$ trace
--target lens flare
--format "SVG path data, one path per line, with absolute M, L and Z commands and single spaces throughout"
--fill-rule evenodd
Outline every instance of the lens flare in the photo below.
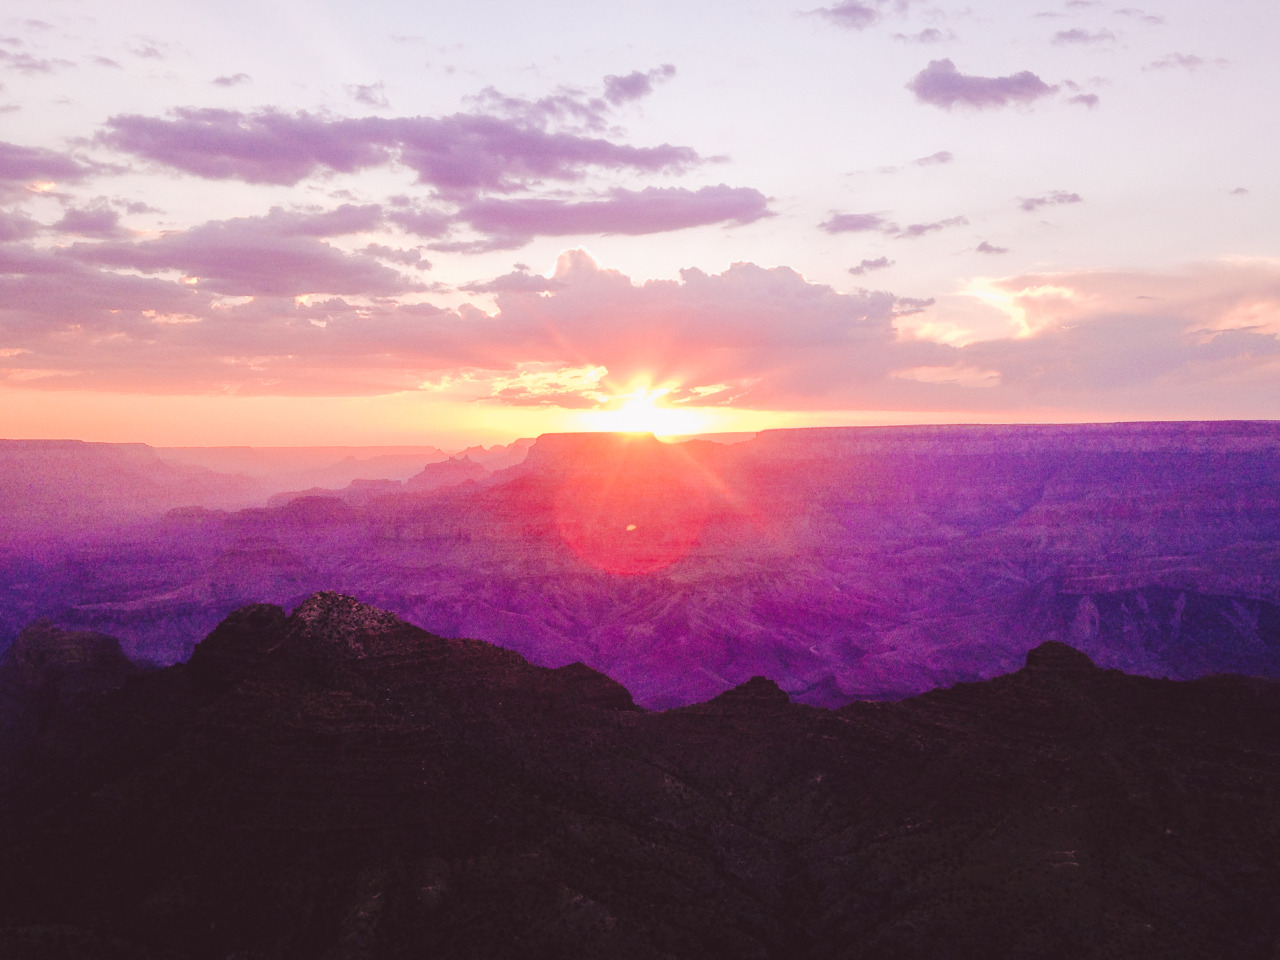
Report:
M 656 436 L 672 436 L 708 432 L 713 428 L 713 419 L 700 409 L 672 405 L 664 400 L 674 388 L 640 386 L 615 396 L 604 408 L 586 413 L 587 427 L 593 431 L 631 433 L 652 433 Z

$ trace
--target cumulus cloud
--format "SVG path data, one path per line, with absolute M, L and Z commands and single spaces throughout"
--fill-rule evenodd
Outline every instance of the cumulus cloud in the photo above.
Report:
M 370 243 L 361 251 L 366 255 L 385 261 L 423 269 L 429 269 L 433 266 L 423 255 L 422 248 L 406 249 Z
M 65 254 L 81 262 L 148 273 L 177 270 L 202 289 L 229 296 L 296 296 L 318 293 L 377 296 L 399 294 L 422 288 L 421 284 L 366 257 L 343 253 L 317 237 L 358 231 L 369 218 L 368 208 L 346 207 L 323 214 L 287 212 L 278 208 L 266 216 L 214 221 L 148 241 L 75 244 Z
M 1091 109 L 1095 108 L 1100 103 L 1100 98 L 1095 94 L 1077 94 L 1068 98 L 1068 103 L 1081 105 Z
M 1092 391 L 1112 399 L 1126 397 L 1147 409 L 1179 410 L 1190 396 L 1209 403 L 1215 415 L 1258 416 L 1255 398 L 1253 413 L 1223 405 L 1257 393 L 1250 381 L 1273 380 L 1280 370 L 1280 260 L 1239 260 L 1191 266 L 1175 274 L 1129 273 L 1107 271 L 1015 276 L 994 283 L 1021 333 L 1011 338 L 976 342 L 961 349 L 962 357 L 975 367 L 998 370 L 1008 401 L 1035 398 L 1050 404 L 1071 398 L 1074 403 Z M 1248 387 L 1235 396 L 1236 387 Z
M 664 64 L 659 67 L 646 72 L 634 71 L 624 76 L 609 75 L 604 78 L 604 99 L 615 106 L 643 98 L 651 93 L 655 83 L 666 80 L 675 75 L 675 67 L 671 64 Z
M 956 104 L 980 109 L 1006 106 L 1018 103 L 1030 103 L 1053 93 L 1058 87 L 1047 84 L 1034 73 L 1027 71 L 1000 77 L 988 77 L 962 74 L 950 59 L 933 60 L 906 85 L 919 101 L 949 110 Z
M 940 165 L 950 163 L 954 160 L 953 154 L 949 151 L 937 151 L 936 153 L 916 159 L 913 163 L 918 166 L 927 166 Z
M 1024 198 L 1018 198 L 1020 209 L 1030 212 L 1049 205 L 1063 205 L 1080 203 L 1084 200 L 1078 193 L 1063 191 L 1054 191 L 1046 195 Z
M 538 293 L 560 289 L 565 285 L 559 280 L 530 273 L 526 268 L 516 270 L 491 280 L 473 282 L 461 285 L 459 289 L 469 292 L 486 293 L 513 292 L 522 293 Z
M 32 237 L 39 231 L 39 224 L 35 221 L 21 212 L 0 210 L 0 243 L 7 243 Z
M 1010 249 L 994 245 L 989 242 L 984 240 L 975 248 L 978 253 L 997 255 L 1000 254 L 1008 253 Z
M 512 119 L 474 114 L 457 114 L 441 118 L 329 118 L 301 112 L 292 114 L 271 110 L 248 113 L 227 110 L 183 108 L 168 119 L 129 114 L 111 117 L 98 137 L 99 143 L 205 178 L 288 185 L 325 172 L 349 173 L 397 161 L 417 173 L 419 182 L 450 198 L 468 198 L 480 191 L 512 192 L 537 179 L 576 181 L 590 168 L 653 173 L 679 171 L 700 162 L 692 148 L 663 144 L 656 147 L 636 147 L 600 138 L 550 130 Z
M 119 214 L 104 204 L 97 204 L 88 207 L 67 209 L 61 219 L 53 224 L 52 229 L 58 232 L 91 238 L 108 239 L 123 237 L 126 233 L 119 224 Z
M 293 284 L 234 297 L 213 285 L 117 271 L 107 259 L 84 256 L 88 243 L 60 252 L 0 244 L 0 378 L 20 369 L 27 387 L 348 395 L 422 389 L 502 403 L 592 406 L 640 381 L 669 388 L 672 402 L 747 405 L 763 409 L 1024 410 L 1065 406 L 1177 415 L 1187 397 L 1209 398 L 1209 413 L 1227 416 L 1276 415 L 1257 406 L 1258 386 L 1280 377 L 1280 260 L 1253 259 L 1190 266 L 1171 274 L 1099 272 L 1029 274 L 983 281 L 971 294 L 1007 318 L 1005 333 L 951 342 L 942 335 L 950 306 L 868 289 L 842 293 L 790 270 L 739 263 L 718 274 L 686 269 L 675 279 L 637 282 L 575 250 L 563 255 L 552 278 L 523 270 L 467 287 L 496 297 L 492 313 L 468 306 L 448 311 L 400 294 L 374 295 L 385 277 L 374 276 L 360 295 L 295 296 Z M 119 260 L 125 271 L 218 256 L 208 232 L 264 233 L 263 223 L 228 222 L 195 235 L 131 244 L 95 244 L 99 250 L 133 250 Z M 325 248 L 318 240 L 276 232 L 256 247 L 268 255 L 281 243 Z M 30 380 L 30 370 L 59 371 Z M 318 266 L 346 270 L 344 260 Z M 375 267 L 369 255 L 350 257 Z
M 251 77 L 246 73 L 240 72 L 235 74 L 223 75 L 217 77 L 211 81 L 214 85 L 222 87 L 229 87 L 241 85 L 241 84 L 251 82 Z
M 93 169 L 67 155 L 43 148 L 36 148 L 0 141 L 0 192 L 34 182 L 79 182 L 88 177 Z
M 385 94 L 385 83 L 379 82 L 372 84 L 349 85 L 346 89 L 350 96 L 357 102 L 374 107 L 383 108 L 389 107 L 389 102 Z

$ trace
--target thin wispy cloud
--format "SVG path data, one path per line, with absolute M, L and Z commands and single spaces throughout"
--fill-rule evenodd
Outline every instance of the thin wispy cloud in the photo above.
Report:
M 1059 45 L 1089 45 L 1114 42 L 1116 38 L 1113 32 L 1106 30 L 1096 30 L 1092 31 L 1079 28 L 1074 28 L 1056 32 L 1052 41 Z
M 856 0 L 845 0 L 841 3 L 830 7 L 818 8 L 808 12 L 812 15 L 818 16 L 842 28 L 854 30 L 862 30 L 876 23 L 880 18 L 880 13 L 876 8 Z
M 883 256 L 873 259 L 863 259 L 857 266 L 849 268 L 848 272 L 853 275 L 857 276 L 861 276 L 874 271 L 886 269 L 893 266 L 894 262 L 890 260 L 887 256 Z
M 913 239 L 951 227 L 967 225 L 969 221 L 963 216 L 956 216 L 930 222 L 915 223 L 903 226 L 888 220 L 878 214 L 852 214 L 834 213 L 829 219 L 820 223 L 818 228 L 833 234 L 856 232 L 877 232 L 896 239 Z
M 1022 210 L 1030 212 L 1046 206 L 1066 205 L 1080 203 L 1084 200 L 1078 193 L 1063 191 L 1054 191 L 1045 195 L 1030 197 L 1018 198 L 1018 205 Z

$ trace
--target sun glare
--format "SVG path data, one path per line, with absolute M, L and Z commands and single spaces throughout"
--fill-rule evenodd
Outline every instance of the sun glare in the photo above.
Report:
M 615 407 L 593 411 L 584 415 L 589 429 L 595 431 L 652 433 L 657 436 L 671 436 L 705 432 L 711 429 L 711 418 L 700 410 L 667 405 L 662 400 L 670 391 L 666 388 L 642 388 L 616 398 L 621 403 Z

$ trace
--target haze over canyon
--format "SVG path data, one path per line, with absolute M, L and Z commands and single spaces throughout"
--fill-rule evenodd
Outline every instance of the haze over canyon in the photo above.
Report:
M 201 465 L 260 464 L 283 452 L 171 451 L 107 445 L 13 442 L 4 445 L 0 479 L 12 504 L 0 586 L 0 644 L 37 618 L 118 636 L 128 656 L 162 665 L 186 659 L 194 645 L 233 609 L 253 601 L 293 606 L 318 589 L 348 592 L 442 635 L 486 639 L 550 667 L 581 661 L 621 682 L 648 708 L 703 701 L 758 674 L 769 676 L 798 701 L 834 707 L 858 698 L 897 697 L 1012 670 L 1035 644 L 1052 639 L 1071 643 L 1103 666 L 1180 679 L 1224 671 L 1280 676 L 1280 425 L 1263 422 L 1046 426 L 963 426 L 766 431 L 746 441 L 660 443 L 646 435 L 553 435 L 449 459 L 440 451 L 309 454 L 286 474 L 303 492 L 272 494 L 267 475 L 217 473 Z

